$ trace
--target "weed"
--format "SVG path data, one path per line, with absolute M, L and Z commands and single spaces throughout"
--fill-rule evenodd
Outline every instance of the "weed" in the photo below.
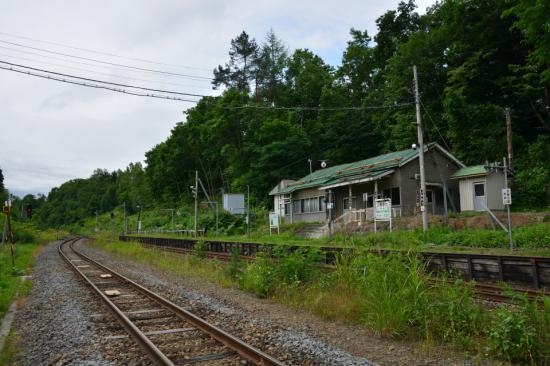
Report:
M 194 246 L 195 254 L 197 258 L 202 259 L 206 258 L 207 254 L 208 247 L 207 243 L 203 240 L 201 239 L 196 242 Z

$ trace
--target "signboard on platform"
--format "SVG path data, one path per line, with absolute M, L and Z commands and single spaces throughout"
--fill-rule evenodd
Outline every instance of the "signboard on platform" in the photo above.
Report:
M 375 219 L 378 221 L 389 221 L 391 218 L 391 199 L 377 199 L 376 202 L 375 215 Z
M 377 222 L 389 222 L 389 228 L 391 233 L 392 229 L 392 216 L 391 199 L 386 198 L 384 199 L 376 199 L 374 203 L 374 227 L 375 233 L 377 230 Z
M 269 215 L 269 220 L 270 236 L 273 228 L 274 229 L 276 228 L 278 233 L 279 233 L 280 219 L 280 214 L 277 212 L 270 212 Z

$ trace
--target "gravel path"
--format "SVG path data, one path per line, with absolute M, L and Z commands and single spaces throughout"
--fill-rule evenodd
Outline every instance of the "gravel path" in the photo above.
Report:
M 149 361 L 133 343 L 125 339 L 114 342 L 105 338 L 110 335 L 124 333 L 113 318 L 105 312 L 104 305 L 87 289 L 76 275 L 60 257 L 57 250 L 57 242 L 53 242 L 44 248 L 38 256 L 32 278 L 33 288 L 23 305 L 17 312 L 13 330 L 16 334 L 16 364 L 33 366 L 42 365 L 88 365 L 92 366 L 115 365 L 148 365 Z
M 380 339 L 361 327 L 345 325 L 337 322 L 328 322 L 320 319 L 307 312 L 290 309 L 268 300 L 259 299 L 250 294 L 235 289 L 222 287 L 195 277 L 182 277 L 169 274 L 156 268 L 132 262 L 124 258 L 116 257 L 97 248 L 79 242 L 77 248 L 83 252 L 166 297 L 176 303 L 272 355 L 289 364 L 316 365 L 473 365 L 477 363 L 440 348 L 427 349 L 420 350 L 417 343 L 398 342 Z

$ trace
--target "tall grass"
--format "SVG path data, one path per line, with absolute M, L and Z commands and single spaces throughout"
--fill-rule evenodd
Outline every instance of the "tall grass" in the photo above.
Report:
M 324 318 L 335 319 L 368 327 L 381 336 L 396 339 L 409 339 L 446 344 L 475 353 L 482 357 L 489 355 L 508 361 L 540 365 L 550 364 L 550 298 L 546 297 L 542 307 L 522 296 L 518 296 L 517 305 L 488 308 L 475 298 L 473 283 L 442 277 L 434 283 L 423 262 L 414 251 L 384 256 L 379 256 L 366 252 L 344 253 L 337 258 L 336 270 L 328 271 L 318 268 L 318 251 L 306 248 L 292 252 L 285 248 L 278 249 L 272 257 L 263 252 L 248 264 L 241 263 L 236 254 L 228 264 L 192 256 L 184 258 L 128 243 L 102 244 L 104 248 L 182 275 L 200 276 L 225 286 L 232 285 L 253 293 L 260 297 L 273 299 L 293 307 L 305 309 Z

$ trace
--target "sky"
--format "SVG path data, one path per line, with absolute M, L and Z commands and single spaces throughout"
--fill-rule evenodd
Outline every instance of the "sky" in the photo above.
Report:
M 212 68 L 227 62 L 230 40 L 244 30 L 260 43 L 271 28 L 291 52 L 298 48 L 307 48 L 335 67 L 339 64 L 352 27 L 376 35 L 375 19 L 388 10 L 396 8 L 399 0 L 328 1 L 262 1 L 137 0 L 97 1 L 71 0 L 59 1 L 3 0 L 0 15 L 0 66 L 43 74 L 14 64 L 117 83 L 203 95 L 216 95 L 220 92 L 211 89 Z M 110 170 L 123 169 L 131 162 L 144 161 L 145 152 L 165 140 L 176 123 L 185 120 L 184 111 L 195 103 L 133 96 L 100 89 L 78 86 L 0 69 L 0 168 L 3 172 L 5 186 L 16 195 L 46 193 L 70 179 L 89 177 L 96 168 Z M 435 1 L 417 0 L 418 10 L 422 14 Z

